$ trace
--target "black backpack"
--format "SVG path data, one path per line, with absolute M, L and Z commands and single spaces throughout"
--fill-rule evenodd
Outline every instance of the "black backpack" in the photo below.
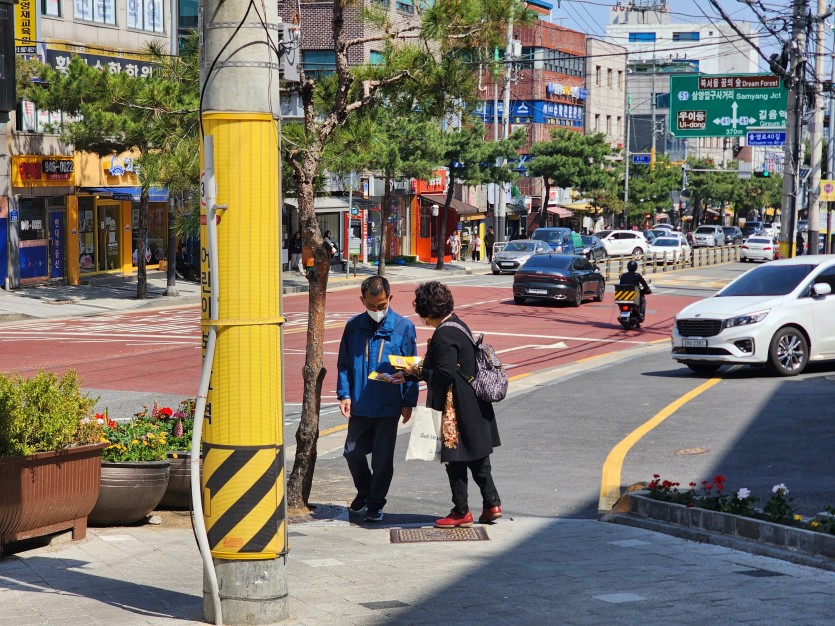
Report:
M 491 345 L 483 343 L 484 335 L 480 334 L 477 340 L 473 338 L 472 334 L 462 325 L 452 321 L 448 321 L 443 324 L 457 328 L 465 334 L 473 344 L 475 349 L 476 374 L 467 381 L 472 387 L 478 399 L 493 403 L 503 400 L 506 396 L 509 384 L 508 377 L 502 366 L 501 362 Z

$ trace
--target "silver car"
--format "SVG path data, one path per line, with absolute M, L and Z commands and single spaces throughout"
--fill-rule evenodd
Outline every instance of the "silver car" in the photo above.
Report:
M 530 257 L 536 254 L 548 253 L 552 252 L 551 247 L 545 242 L 537 240 L 517 240 L 508 242 L 502 250 L 494 254 L 491 264 L 491 269 L 494 274 L 499 274 L 505 272 L 515 273 Z

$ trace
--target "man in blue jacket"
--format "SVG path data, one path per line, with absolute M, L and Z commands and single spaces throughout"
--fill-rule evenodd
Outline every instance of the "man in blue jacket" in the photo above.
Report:
M 372 276 L 361 284 L 361 298 L 365 311 L 349 320 L 345 327 L 339 350 L 337 395 L 342 415 L 349 419 L 347 435 L 344 452 L 358 494 L 349 507 L 351 512 L 360 513 L 365 509 L 367 522 L 380 522 L 383 518 L 383 509 L 393 475 L 393 463 L 399 417 L 403 417 L 404 423 L 408 422 L 418 398 L 418 382 L 402 382 L 402 376 L 397 377 L 397 382 L 368 379 L 372 372 L 393 375 L 398 373 L 388 360 L 388 355 L 416 356 L 416 334 L 414 324 L 390 309 L 392 298 L 388 281 L 383 276 Z M 370 470 L 367 461 L 368 453 L 372 456 Z

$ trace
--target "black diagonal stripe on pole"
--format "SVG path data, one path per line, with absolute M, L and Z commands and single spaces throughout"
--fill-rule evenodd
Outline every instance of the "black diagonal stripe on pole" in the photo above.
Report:
M 234 451 L 216 468 L 207 481 L 205 487 L 211 494 L 216 493 L 256 455 L 259 450 L 247 449 Z
M 275 484 L 277 473 L 276 464 L 272 463 L 263 474 L 218 520 L 208 532 L 208 537 L 211 548 L 215 548 L 227 534 L 233 528 L 251 512 L 266 495 Z
M 248 543 L 243 546 L 239 552 L 244 553 L 260 553 L 279 531 L 284 505 L 284 497 L 277 508 L 264 525 L 253 537 Z

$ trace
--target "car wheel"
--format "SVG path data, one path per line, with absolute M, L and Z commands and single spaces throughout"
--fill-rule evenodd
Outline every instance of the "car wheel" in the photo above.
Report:
M 526 298 L 518 296 L 514 296 L 514 303 L 517 304 L 524 304 L 526 300 Z
M 582 294 L 582 287 L 580 284 L 576 289 L 574 297 L 570 302 L 572 307 L 580 307 L 583 299 Z
M 780 376 L 792 376 L 800 374 L 804 369 L 808 361 L 808 346 L 805 336 L 798 328 L 789 326 L 781 329 L 773 336 L 769 349 L 768 358 L 768 365 L 772 372 Z
M 605 290 L 605 282 L 601 282 L 597 292 L 592 301 L 598 302 L 602 302 L 604 298 Z
M 633 257 L 638 257 L 644 254 L 644 251 L 639 247 L 637 247 L 633 249 L 632 254 Z
M 502 272 L 495 270 L 494 270 L 491 272 L 495 275 L 498 275 Z
M 693 372 L 700 375 L 711 375 L 716 373 L 720 369 L 721 365 L 708 363 L 686 363 L 687 367 Z

